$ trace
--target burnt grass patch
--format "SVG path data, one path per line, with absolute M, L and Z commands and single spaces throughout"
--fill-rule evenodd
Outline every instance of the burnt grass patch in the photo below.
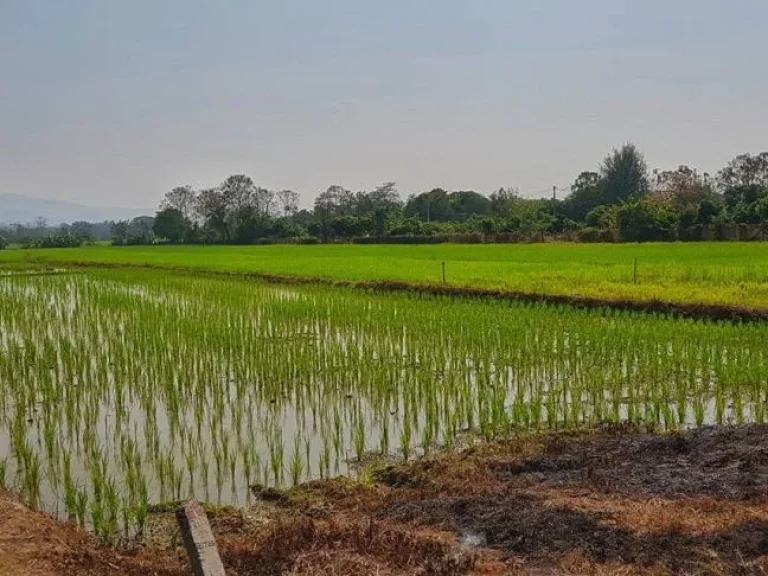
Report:
M 583 554 L 595 564 L 618 563 L 649 567 L 656 566 L 675 573 L 694 570 L 713 557 L 731 565 L 751 562 L 768 554 L 768 521 L 750 521 L 724 531 L 700 536 L 674 531 L 658 534 L 635 534 L 611 523 L 611 518 L 603 514 L 588 513 L 564 507 L 549 506 L 546 501 L 526 494 L 514 494 L 508 496 L 425 500 L 420 502 L 392 501 L 383 514 L 402 523 L 429 523 L 451 529 L 465 537 L 472 537 L 489 547 L 513 556 L 546 562 L 573 553 Z
M 707 427 L 679 434 L 658 434 L 629 427 L 593 433 L 559 433 L 545 435 L 532 450 L 518 449 L 514 440 L 504 441 L 503 448 L 485 452 L 482 447 L 457 458 L 456 478 L 425 483 L 418 463 L 397 472 L 390 470 L 381 479 L 397 487 L 375 513 L 378 519 L 414 526 L 429 525 L 456 533 L 458 540 L 501 552 L 509 558 L 524 559 L 526 566 L 549 566 L 553 571 L 564 559 L 577 555 L 593 566 L 626 566 L 629 573 L 676 573 L 697 574 L 721 573 L 768 574 L 768 426 L 751 425 L 738 427 Z M 688 518 L 687 528 L 661 516 L 656 526 L 633 527 L 622 515 L 622 506 L 630 513 L 643 515 L 644 503 L 681 502 L 668 514 L 678 514 L 690 507 L 700 515 Z M 722 505 L 730 510 L 726 515 L 715 510 Z M 475 470 L 467 475 L 467 461 Z
M 768 498 L 768 426 L 750 425 L 738 427 L 706 427 L 679 434 L 660 435 L 649 433 L 620 435 L 577 440 L 555 448 L 556 455 L 545 455 L 514 461 L 498 461 L 490 463 L 491 471 L 501 479 L 524 477 L 534 481 L 558 484 L 589 485 L 595 489 L 621 494 L 671 497 L 692 496 L 708 496 L 731 499 Z
M 264 539 L 256 545 L 237 546 L 229 543 L 223 559 L 232 573 L 268 575 L 293 574 L 421 574 L 437 576 L 455 576 L 472 573 L 476 563 L 475 555 L 467 551 L 457 551 L 455 547 L 435 539 L 415 535 L 401 528 L 383 527 L 371 521 L 354 523 L 332 522 L 321 523 L 300 518 L 279 525 Z

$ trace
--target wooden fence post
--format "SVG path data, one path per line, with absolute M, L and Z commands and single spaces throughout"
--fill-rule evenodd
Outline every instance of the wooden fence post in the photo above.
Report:
M 226 576 L 214 537 L 207 517 L 204 510 L 196 500 L 188 500 L 176 511 L 176 517 L 192 567 L 195 576 Z

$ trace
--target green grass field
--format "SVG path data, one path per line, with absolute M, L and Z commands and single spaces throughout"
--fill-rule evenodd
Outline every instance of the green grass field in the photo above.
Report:
M 446 262 L 446 278 L 449 285 L 499 289 L 537 294 L 584 296 L 611 300 L 660 301 L 676 303 L 717 304 L 768 310 L 768 245 L 764 243 L 692 243 L 687 244 L 603 245 L 588 244 L 367 246 L 351 245 L 296 246 L 292 245 L 258 246 L 167 246 L 121 247 L 94 246 L 79 249 L 9 250 L 0 253 L 0 265 L 39 263 L 62 265 L 78 263 L 139 265 L 238 272 L 249 272 L 354 281 L 402 281 L 417 284 L 441 284 L 441 262 Z M 637 284 L 633 272 L 635 258 L 638 264 Z

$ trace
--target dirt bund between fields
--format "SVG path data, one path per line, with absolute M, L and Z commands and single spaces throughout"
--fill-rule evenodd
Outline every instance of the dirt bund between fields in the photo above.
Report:
M 675 302 L 656 299 L 644 300 L 602 298 L 577 295 L 538 293 L 456 285 L 415 283 L 390 280 L 372 280 L 366 281 L 344 280 L 313 276 L 286 275 L 272 274 L 253 271 L 232 271 L 143 263 L 67 262 L 67 266 L 78 268 L 123 269 L 139 269 L 160 270 L 205 276 L 241 278 L 286 285 L 316 285 L 349 288 L 380 292 L 410 293 L 437 296 L 483 299 L 549 305 L 564 305 L 578 309 L 615 310 L 660 315 L 679 318 L 728 322 L 768 322 L 768 309 L 764 309 L 727 305 Z

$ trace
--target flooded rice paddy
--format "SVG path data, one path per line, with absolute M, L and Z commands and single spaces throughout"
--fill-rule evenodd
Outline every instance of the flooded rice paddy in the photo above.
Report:
M 240 280 L 151 271 L 95 271 L 0 277 L 0 480 L 4 486 L 21 488 L 28 503 L 80 522 L 107 539 L 141 530 L 151 504 L 188 497 L 242 506 L 248 499 L 251 486 L 288 486 L 312 479 L 354 473 L 356 463 L 375 453 L 403 459 L 459 443 L 466 436 L 491 438 L 521 430 L 575 427 L 603 421 L 653 422 L 670 429 L 713 423 L 765 422 L 768 397 L 768 325 L 711 323 L 613 311 L 587 311 L 552 306 L 399 294 L 378 294 L 338 288 L 280 286 Z

